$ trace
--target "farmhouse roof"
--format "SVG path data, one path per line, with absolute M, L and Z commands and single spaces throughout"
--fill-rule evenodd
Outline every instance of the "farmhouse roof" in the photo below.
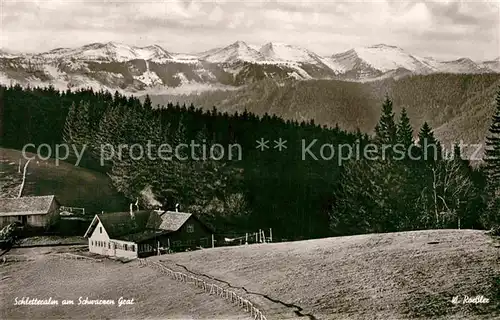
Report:
M 49 195 L 47 196 L 35 196 L 15 198 L 0 198 L 0 216 L 7 216 L 30 215 L 41 215 L 49 213 L 52 204 L 55 200 L 55 195 Z
M 115 239 L 122 236 L 144 231 L 151 212 L 149 211 L 137 211 L 133 213 L 133 219 L 130 212 L 123 212 L 109 213 L 99 214 L 98 217 L 101 222 L 106 230 L 110 238 L 114 238 Z
M 172 232 L 179 230 L 186 222 L 192 215 L 191 213 L 177 212 L 169 211 L 165 211 L 167 212 L 159 213 L 153 212 L 150 217 L 148 224 L 148 228 L 162 230 Z
M 156 230 L 144 230 L 144 231 L 132 234 L 125 235 L 118 238 L 121 240 L 128 241 L 137 243 L 146 240 L 154 238 L 161 235 L 167 234 L 169 233 L 168 231 Z
M 134 212 L 134 219 L 129 212 L 125 212 L 105 213 L 96 215 L 83 237 L 90 237 L 97 225 L 99 221 L 102 223 L 109 237 L 113 239 L 137 242 L 155 237 L 156 236 L 166 234 L 177 231 L 183 226 L 190 217 L 197 217 L 189 213 L 168 211 L 162 212 L 144 210 Z
M 129 211 L 125 212 L 104 213 L 96 215 L 84 236 L 86 237 L 90 236 L 96 227 L 99 221 L 101 222 L 110 238 L 115 239 L 119 239 L 126 235 L 137 233 L 144 231 L 151 212 L 143 210 L 144 211 L 137 211 L 133 212 L 133 217 Z

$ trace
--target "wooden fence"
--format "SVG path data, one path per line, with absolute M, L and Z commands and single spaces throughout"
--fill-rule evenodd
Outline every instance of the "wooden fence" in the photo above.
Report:
M 13 262 L 22 262 L 29 261 L 33 261 L 36 259 L 33 257 L 28 257 L 21 255 L 6 255 L 1 257 L 0 260 L 2 263 Z
M 102 262 L 102 259 L 95 258 L 86 256 L 69 253 L 65 252 L 66 253 L 56 253 L 55 255 L 59 256 L 61 258 L 79 260 L 89 260 L 97 262 Z
M 146 259 L 139 259 L 140 266 L 148 266 L 160 272 L 169 276 L 173 279 L 182 282 L 191 284 L 199 288 L 204 290 L 204 292 L 211 294 L 244 308 L 246 312 L 249 312 L 251 317 L 255 320 L 267 320 L 260 310 L 254 306 L 252 302 L 242 297 L 233 291 L 221 287 L 215 284 L 209 283 L 202 279 L 180 272 L 173 271 L 162 264 L 160 262 L 150 261 Z

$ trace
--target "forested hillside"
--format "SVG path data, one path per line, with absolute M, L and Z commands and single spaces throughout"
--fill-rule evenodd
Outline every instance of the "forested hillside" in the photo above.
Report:
M 436 129 L 436 134 L 447 147 L 454 141 L 463 140 L 470 143 L 483 143 L 489 124 L 490 116 L 494 109 L 494 102 L 492 97 L 500 84 L 500 74 L 431 74 L 405 77 L 398 80 L 388 79 L 380 81 L 361 83 L 325 80 L 293 81 L 280 84 L 272 81 L 259 82 L 237 91 L 227 91 L 205 92 L 198 95 L 168 96 L 151 96 L 154 105 L 168 102 L 191 103 L 204 108 L 216 106 L 221 110 L 231 112 L 247 110 L 260 115 L 267 113 L 294 120 L 314 119 L 318 124 L 332 126 L 338 125 L 343 129 L 352 131 L 358 128 L 363 132 L 371 133 L 378 119 L 380 102 L 387 93 L 393 99 L 396 112 L 400 112 L 403 107 L 407 109 L 413 129 L 417 129 L 426 121 Z
M 162 108 L 153 107 L 149 97 L 142 103 L 139 99 L 106 92 L 80 91 L 58 92 L 52 89 L 24 89 L 17 87 L 2 87 L 4 127 L 3 146 L 20 149 L 27 143 L 42 144 L 66 143 L 79 149 L 86 148 L 84 160 L 81 165 L 105 172 L 111 177 L 114 187 L 132 202 L 139 200 L 141 207 L 163 206 L 171 210 L 179 202 L 181 210 L 193 212 L 219 230 L 241 232 L 272 227 L 276 237 L 293 238 L 437 228 L 488 228 L 498 223 L 499 217 L 494 205 L 498 186 L 495 179 L 499 166 L 492 159 L 486 171 L 481 168 L 472 168 L 457 146 L 451 154 L 442 153 L 443 148 L 426 121 L 419 130 L 412 130 L 410 111 L 397 105 L 387 96 L 376 102 L 376 98 L 363 95 L 370 86 L 338 82 L 337 93 L 349 92 L 349 99 L 342 110 L 332 107 L 324 116 L 350 118 L 349 107 L 363 112 L 372 109 L 379 119 L 373 126 L 374 136 L 316 124 L 313 120 L 297 122 L 267 115 L 259 116 L 251 112 L 230 113 L 169 104 Z M 173 148 L 183 143 L 203 146 L 207 148 L 184 148 L 174 157 L 165 158 L 132 152 L 132 144 L 143 148 L 165 144 Z M 297 90 L 305 90 L 303 99 L 317 100 L 317 90 L 325 90 L 322 96 L 327 96 L 329 83 L 325 81 L 319 87 L 294 84 Z M 344 153 L 348 150 L 363 150 L 368 146 L 376 148 L 369 158 L 362 154 Z M 259 149 L 256 141 L 267 140 L 267 148 Z M 274 96 L 271 87 L 262 92 L 262 96 Z M 278 149 L 279 139 L 286 141 L 286 148 Z M 497 113 L 500 120 L 500 101 L 497 97 Z M 120 145 L 129 147 L 119 156 Z M 382 113 L 371 108 L 370 103 L 374 103 Z M 493 95 L 481 99 L 495 101 Z M 479 81 L 478 89 L 488 86 Z M 490 134 L 497 135 L 494 125 Z M 358 113 L 353 118 L 364 119 Z M 493 137 L 491 146 L 498 144 Z M 276 102 L 285 99 L 284 93 Z M 358 93 L 350 91 L 353 85 Z M 240 148 L 227 149 L 232 145 Z M 213 149 L 214 144 L 222 147 Z

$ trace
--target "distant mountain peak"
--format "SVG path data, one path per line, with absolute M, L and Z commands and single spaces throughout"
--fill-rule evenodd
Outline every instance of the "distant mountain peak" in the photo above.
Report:
M 461 58 L 455 60 L 455 61 L 460 62 L 468 62 L 466 63 L 472 62 L 473 64 L 473 60 L 469 58 L 465 57 L 461 57 Z
M 345 52 L 333 55 L 332 58 L 337 64 L 344 66 L 349 78 L 360 79 L 371 79 L 391 75 L 387 72 L 399 71 L 400 74 L 404 69 L 406 74 L 410 73 L 423 74 L 434 72 L 434 68 L 423 58 L 415 56 L 396 46 L 384 44 L 376 44 L 370 46 L 354 48 Z
M 8 83 L 13 80 L 28 84 L 36 82 L 58 85 L 63 88 L 87 87 L 117 89 L 133 92 L 152 90 L 167 90 L 166 88 L 186 86 L 238 86 L 266 79 L 281 81 L 285 79 L 305 80 L 310 79 L 334 79 L 354 81 L 369 81 L 388 78 L 398 78 L 416 74 L 443 73 L 462 73 L 466 74 L 500 72 L 500 57 L 489 61 L 474 61 L 469 58 L 464 57 L 451 61 L 443 61 L 432 58 L 423 58 L 409 53 L 397 46 L 381 43 L 368 46 L 355 48 L 327 57 L 322 57 L 311 51 L 298 45 L 273 41 L 257 47 L 239 39 L 223 47 L 215 48 L 198 54 L 180 53 L 170 53 L 158 44 L 153 44 L 141 47 L 113 41 L 91 43 L 72 48 L 58 48 L 42 53 L 16 53 L 4 49 L 0 49 L 0 80 Z
M 246 42 L 239 40 L 238 40 L 234 42 L 225 48 L 229 47 L 246 48 L 251 48 Z
M 99 42 L 87 44 L 76 48 L 60 48 L 36 55 L 39 57 L 49 59 L 56 59 L 73 58 L 85 60 L 108 61 L 120 61 L 120 62 L 138 59 L 144 60 L 167 59 L 171 58 L 170 54 L 163 48 L 157 45 L 152 45 L 145 47 L 135 47 L 125 44 L 113 41 L 111 41 L 104 43 L 99 43 Z
M 270 47 L 277 46 L 294 47 L 299 47 L 297 46 L 296 46 L 282 42 L 278 42 L 274 41 L 275 42 L 269 42 L 263 45 L 262 47 L 266 47 L 266 46 Z
M 390 45 L 381 43 L 379 44 L 375 44 L 367 47 L 370 48 L 380 48 L 395 49 L 402 50 L 402 49 L 396 46 L 392 45 Z
M 214 50 L 209 51 L 201 57 L 204 60 L 215 63 L 232 63 L 240 61 L 247 61 L 251 62 L 260 61 L 264 59 L 261 53 L 251 47 L 244 41 L 239 40 L 225 47 Z
M 259 52 L 264 55 L 267 59 L 277 61 L 295 62 L 316 63 L 321 59 L 318 55 L 304 48 L 297 46 L 280 42 L 269 42 L 264 45 L 260 48 Z

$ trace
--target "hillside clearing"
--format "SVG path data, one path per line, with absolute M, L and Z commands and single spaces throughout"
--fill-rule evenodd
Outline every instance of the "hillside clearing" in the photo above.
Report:
M 113 187 L 109 178 L 104 174 L 61 161 L 57 167 L 54 159 L 42 160 L 36 158 L 28 164 L 26 183 L 22 196 L 56 195 L 57 200 L 64 206 L 85 207 L 87 212 L 118 211 L 126 208 L 126 201 Z M 20 158 L 22 163 L 21 172 L 26 160 L 20 151 L 11 149 L 0 148 L 0 181 L 2 197 L 17 197 L 22 179 L 22 174 L 17 172 Z M 35 154 L 27 153 L 30 158 Z
M 258 294 L 250 299 L 266 296 L 303 308 L 302 314 L 310 314 L 317 319 L 396 319 L 420 317 L 450 319 L 489 319 L 500 318 L 500 249 L 496 241 L 478 230 L 432 230 L 385 234 L 375 234 L 293 242 L 254 245 L 226 248 L 219 248 L 150 258 L 165 261 L 169 265 L 183 266 L 197 274 L 205 274 Z M 481 295 L 491 300 L 486 304 L 455 304 L 451 302 L 454 296 L 465 297 Z M 271 318 L 282 318 L 283 316 L 271 312 L 283 312 L 283 308 L 276 308 L 276 304 L 265 298 L 267 305 L 260 308 Z

